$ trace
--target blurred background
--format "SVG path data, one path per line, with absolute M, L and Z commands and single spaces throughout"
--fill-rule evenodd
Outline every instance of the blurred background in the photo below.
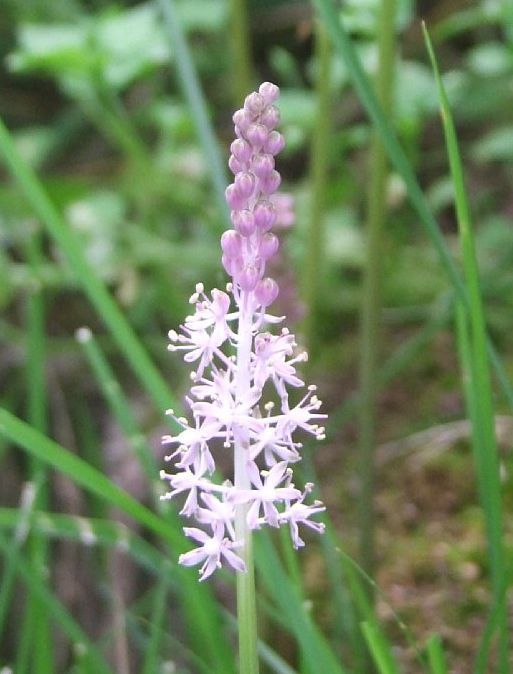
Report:
M 285 192 L 293 196 L 296 223 L 280 232 L 282 250 L 273 270 L 282 290 L 276 311 L 285 313 L 301 345 L 309 347 L 308 377 L 317 383 L 331 417 L 327 441 L 311 455 L 321 493 L 345 550 L 360 559 L 361 433 L 356 402 L 361 385 L 361 321 L 367 260 L 366 228 L 375 142 L 372 126 L 351 83 L 351 73 L 315 21 L 312 3 L 296 0 L 133 2 L 99 0 L 0 0 L 0 116 L 11 135 L 15 160 L 34 171 L 34 183 L 13 180 L 9 159 L 0 166 L 0 396 L 3 406 L 101 471 L 139 501 L 152 506 L 152 467 L 162 468 L 163 407 L 148 394 L 112 332 L 109 308 L 91 301 L 98 283 L 105 286 L 178 400 L 182 400 L 190 380 L 180 358 L 166 352 L 167 331 L 182 323 L 195 282 L 221 287 L 227 282 L 220 264 L 219 235 L 230 225 L 221 195 L 229 179 L 226 163 L 233 132 L 231 117 L 246 93 L 266 79 L 280 85 L 282 128 L 287 144 L 279 160 Z M 376 366 L 373 421 L 374 466 L 372 555 L 361 560 L 385 594 L 376 596 L 376 608 L 409 672 L 417 671 L 393 611 L 421 642 L 435 628 L 446 641 L 458 674 L 468 673 L 489 605 L 488 566 L 450 306 L 451 285 L 409 199 L 403 177 L 386 167 L 380 209 L 384 220 L 379 244 L 378 319 L 373 350 Z M 452 188 L 438 107 L 438 95 L 421 30 L 422 19 L 430 30 L 455 119 L 473 215 L 486 316 L 490 334 L 509 372 L 513 374 L 513 5 L 506 0 L 398 0 L 394 14 L 393 73 L 388 116 L 453 256 L 460 259 Z M 18 539 L 17 554 L 43 573 L 46 586 L 93 639 L 105 644 L 115 672 L 139 672 L 145 642 L 132 636 L 150 620 L 144 601 L 154 580 L 125 553 L 100 551 L 83 539 L 64 542 L 59 535 L 34 551 L 18 529 L 32 484 L 40 511 L 133 523 L 107 503 L 0 438 L 0 524 L 6 541 Z M 29 645 L 36 639 L 26 612 L 31 600 L 4 550 L 4 579 L 0 586 L 0 666 L 35 672 Z M 335 5 L 369 78 L 379 69 L 379 1 L 347 0 Z M 332 617 L 320 546 L 314 542 L 300 557 L 306 595 L 315 600 L 318 623 L 329 631 Z M 513 504 L 511 441 L 513 418 L 499 393 L 495 398 L 506 514 Z M 56 646 L 48 672 L 81 672 L 73 640 L 52 632 Z M 60 235 L 33 206 L 42 188 L 66 226 Z M 101 361 L 75 338 L 77 329 L 91 328 Z M 294 662 L 294 647 L 281 635 L 268 637 L 287 661 Z M 174 661 L 163 644 L 161 662 L 175 661 L 176 671 L 196 671 L 183 654 Z M 66 234 L 70 232 L 88 266 L 77 268 Z M 231 589 L 223 581 L 215 591 L 230 606 Z M 506 516 L 506 546 L 513 548 L 513 524 Z M 245 6 L 246 20 L 237 18 L 237 7 Z M 146 473 L 140 458 L 152 455 Z

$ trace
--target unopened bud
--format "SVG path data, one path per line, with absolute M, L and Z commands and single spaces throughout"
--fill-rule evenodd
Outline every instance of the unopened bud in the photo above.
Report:
M 274 102 L 278 99 L 280 91 L 278 86 L 269 82 L 265 82 L 260 85 L 259 89 L 259 93 L 263 98 L 266 104 L 268 105 Z
M 279 187 L 281 183 L 281 177 L 277 170 L 273 170 L 268 174 L 260 180 L 260 190 L 265 194 L 269 195 L 275 192 Z
M 266 261 L 275 255 L 278 250 L 279 246 L 279 241 L 277 237 L 272 233 L 268 232 L 262 238 L 260 242 L 259 249 L 259 254 L 262 259 Z
M 276 282 L 271 277 L 266 277 L 258 282 L 254 292 L 257 300 L 262 307 L 268 307 L 275 301 L 279 293 L 279 288 Z
M 232 119 L 234 123 L 239 129 L 243 133 L 245 133 L 251 124 L 251 118 L 244 109 L 240 109 L 235 112 Z
M 253 193 L 255 186 L 255 178 L 253 174 L 248 172 L 240 172 L 235 176 L 234 183 L 236 189 L 239 196 L 243 199 L 247 200 Z
M 240 195 L 239 191 L 236 188 L 235 184 L 230 184 L 225 191 L 225 196 L 227 203 L 231 209 L 236 210 L 243 208 L 246 204 L 246 199 Z
M 230 155 L 228 162 L 228 165 L 231 171 L 234 175 L 242 171 L 244 167 L 241 163 L 234 155 Z
M 221 238 L 221 246 L 223 251 L 226 256 L 233 258 L 240 256 L 242 251 L 242 239 L 240 234 L 234 230 L 231 229 L 224 232 Z
M 270 174 L 274 170 L 275 164 L 274 157 L 270 154 L 257 154 L 253 159 L 251 165 L 251 169 L 254 174 L 259 178 L 263 178 Z
M 278 109 L 274 106 L 270 106 L 265 109 L 260 118 L 261 123 L 265 125 L 270 131 L 276 128 L 280 121 L 280 114 Z
M 261 113 L 264 109 L 266 105 L 266 102 L 264 98 L 261 94 L 256 92 L 253 92 L 245 98 L 244 106 L 244 110 L 249 113 L 255 117 Z
M 255 223 L 256 226 L 260 231 L 265 232 L 269 231 L 272 227 L 275 221 L 276 216 L 274 208 L 271 202 L 267 201 L 259 201 L 255 206 L 253 211 Z
M 250 210 L 242 209 L 244 210 L 233 211 L 231 214 L 231 219 L 235 228 L 242 236 L 247 237 L 252 235 L 255 231 L 256 227 L 254 214 Z
M 251 147 L 248 142 L 240 138 L 236 138 L 231 144 L 230 149 L 235 158 L 242 162 L 247 162 L 251 157 L 252 151 Z
M 283 149 L 285 145 L 285 141 L 283 135 L 277 131 L 273 130 L 268 136 L 263 148 L 265 152 L 275 155 L 279 153 Z
M 257 284 L 260 279 L 260 273 L 256 266 L 252 265 L 246 265 L 239 271 L 237 273 L 234 277 L 243 291 L 253 291 Z
M 249 126 L 245 132 L 246 139 L 250 142 L 254 149 L 259 150 L 263 147 L 267 140 L 269 135 L 268 129 L 262 124 L 254 123 Z

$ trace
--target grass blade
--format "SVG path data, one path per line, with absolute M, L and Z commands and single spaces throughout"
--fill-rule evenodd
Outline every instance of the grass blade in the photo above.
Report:
M 9 607 L 12 597 L 16 573 L 16 568 L 22 546 L 25 542 L 31 519 L 33 506 L 37 493 L 36 485 L 30 483 L 24 487 L 21 498 L 21 504 L 19 508 L 13 511 L 15 515 L 13 523 L 13 530 L 12 535 L 13 539 L 10 543 L 8 553 L 5 557 L 5 561 L 0 582 L 0 637 L 2 636 L 3 630 L 7 620 Z
M 32 530 L 50 539 L 71 540 L 81 543 L 85 546 L 100 545 L 121 550 L 127 554 L 143 568 L 155 575 L 164 574 L 168 580 L 169 587 L 176 586 L 176 578 L 174 574 L 175 564 L 158 549 L 133 532 L 120 522 L 115 522 L 104 520 L 57 513 L 39 512 L 33 512 L 30 524 Z M 19 510 L 14 508 L 0 508 L 0 528 L 13 531 L 18 527 L 19 517 Z
M 367 198 L 367 214 L 365 226 L 366 250 L 364 263 L 360 315 L 360 351 L 359 380 L 360 400 L 358 426 L 359 468 L 360 493 L 359 500 L 360 557 L 362 565 L 369 574 L 373 574 L 375 562 L 374 537 L 375 521 L 374 504 L 375 458 L 378 382 L 378 364 L 380 355 L 382 299 L 381 295 L 382 279 L 383 231 L 387 216 L 386 189 L 388 170 L 385 149 L 378 133 L 374 132 L 370 149 L 369 188 Z M 395 26 L 396 0 L 382 0 L 378 25 L 379 66 L 376 78 L 376 93 L 386 116 L 392 117 L 393 102 L 392 97 L 395 66 Z
M 206 104 L 187 41 L 181 26 L 174 0 L 158 0 L 159 5 L 170 40 L 176 52 L 178 74 L 183 92 L 195 124 L 198 136 L 209 167 L 218 209 L 222 221 L 229 222 L 229 213 L 224 194 L 227 182 L 225 166 L 221 159 L 218 142 L 214 133 L 209 117 Z M 220 231 L 225 228 L 221 224 Z
M 393 656 L 380 631 L 375 625 L 369 622 L 363 622 L 361 626 L 364 636 L 376 666 L 380 674 L 399 674 L 399 671 L 393 658 Z
M 27 328 L 27 356 L 26 369 L 27 391 L 27 416 L 29 423 L 42 432 L 46 432 L 47 423 L 46 374 L 46 338 L 45 329 L 46 313 L 45 300 L 39 279 L 43 258 L 41 247 L 41 232 L 36 230 L 27 242 L 27 256 L 33 276 L 33 286 L 27 298 L 26 324 Z M 27 598 L 27 606 L 20 644 L 26 645 L 26 656 L 22 656 L 25 647 L 20 647 L 17 670 L 18 674 L 25 674 L 25 666 L 20 660 L 20 656 L 28 664 L 28 658 L 32 660 L 32 669 L 43 674 L 52 674 L 54 667 L 52 648 L 52 640 L 49 633 L 49 623 L 46 609 L 36 598 L 29 594 Z M 40 461 L 34 460 L 31 464 L 31 479 L 34 489 L 34 498 L 32 509 L 45 509 L 47 500 L 46 477 L 46 468 Z M 46 542 L 43 538 L 36 535 L 29 538 L 29 555 L 33 569 L 33 573 L 41 575 L 41 570 L 48 567 L 48 552 Z
M 183 551 L 184 542 L 183 537 L 178 534 L 163 520 L 136 500 L 97 470 L 49 438 L 45 436 L 3 408 L 0 408 L 0 433 L 11 440 L 15 444 L 24 448 L 29 454 L 73 479 L 76 483 L 132 517 L 138 522 L 160 536 L 178 551 Z
M 118 421 L 138 460 L 143 471 L 153 487 L 153 492 L 156 497 L 156 504 L 159 508 L 162 503 L 157 497 L 162 491 L 162 482 L 156 480 L 159 473 L 157 464 L 143 435 L 135 422 L 133 414 L 110 365 L 102 352 L 98 343 L 90 329 L 83 327 L 76 331 L 76 338 L 87 357 L 90 366 L 100 386 L 102 392 L 114 416 Z
M 491 579 L 495 602 L 499 604 L 505 575 L 503 540 L 502 501 L 498 450 L 495 435 L 495 419 L 488 359 L 485 318 L 483 309 L 475 244 L 470 209 L 464 181 L 463 171 L 456 132 L 448 100 L 427 29 L 423 26 L 424 36 L 434 72 L 439 94 L 444 132 L 455 196 L 455 203 L 463 261 L 464 275 L 470 303 L 468 322 L 460 318 L 460 342 L 468 330 L 469 336 L 468 348 L 464 349 L 464 362 L 467 373 L 467 400 L 472 424 L 474 456 L 481 500 L 485 518 L 491 569 Z M 505 612 L 501 621 L 500 672 L 508 672 L 507 617 Z
M 59 247 L 88 297 L 110 331 L 120 350 L 159 408 L 164 409 L 170 406 L 178 407 L 173 401 L 171 392 L 103 283 L 95 273 L 86 259 L 79 241 L 55 207 L 35 174 L 20 156 L 6 127 L 0 119 L 0 152 L 3 156 L 10 171 L 19 183 L 23 193 L 35 212 Z
M 365 73 L 350 39 L 337 12 L 335 4 L 332 0 L 313 0 L 337 50 L 345 63 L 361 102 L 374 125 L 391 162 L 404 181 L 409 198 L 436 249 L 445 272 L 459 295 L 466 298 L 466 292 L 460 275 L 446 245 L 437 223 L 428 207 L 426 200 L 411 167 L 410 163 L 396 136 L 391 123 L 384 112 L 377 98 L 369 79 Z
M 308 673 L 313 674 L 320 672 L 330 672 L 330 674 L 344 674 L 346 671 L 336 657 L 321 632 L 315 625 L 306 611 L 293 583 L 289 579 L 284 571 L 280 560 L 266 532 L 262 531 L 255 538 L 256 564 L 260 579 L 278 607 L 287 627 L 295 637 L 301 650 L 302 660 Z
M 164 570 L 162 570 L 159 581 L 154 590 L 155 595 L 149 626 L 150 632 L 148 642 L 145 648 L 145 654 L 141 670 L 141 674 L 153 674 L 159 670 L 159 649 L 164 631 L 164 624 L 166 616 L 165 612 L 167 596 L 168 584 Z
M 175 555 L 185 551 L 185 540 L 183 535 L 162 518 L 156 515 L 83 460 L 67 451 L 57 443 L 41 434 L 6 410 L 0 408 L 0 432 L 35 457 L 52 466 L 64 474 L 70 476 L 76 483 L 132 517 L 142 525 L 161 537 L 170 547 Z M 207 586 L 199 584 L 188 570 L 177 566 L 176 571 L 180 579 L 180 586 L 184 609 L 190 620 L 190 624 L 195 626 L 190 636 L 202 641 L 204 652 L 207 653 L 214 671 L 225 674 L 234 671 L 234 663 L 227 649 L 223 647 L 222 624 L 217 615 L 219 611 Z
M 448 674 L 446 662 L 441 639 L 439 635 L 431 635 L 427 643 L 426 650 L 427 650 L 428 660 L 432 674 Z
M 317 109 L 310 150 L 310 177 L 311 191 L 307 238 L 305 249 L 305 266 L 303 278 L 303 292 L 307 310 L 304 329 L 307 350 L 313 358 L 318 341 L 316 333 L 318 325 L 318 299 L 322 291 L 323 284 L 324 252 L 324 215 L 327 193 L 331 123 L 331 72 L 332 68 L 331 47 L 328 35 L 322 22 L 317 21 L 315 34 L 316 46 L 317 78 L 316 89 Z
M 47 611 L 60 626 L 66 635 L 74 642 L 81 645 L 83 653 L 98 674 L 113 674 L 101 654 L 85 633 L 74 620 L 59 601 L 45 586 L 38 575 L 33 574 L 30 567 L 22 559 L 18 558 L 16 567 L 16 571 L 32 594 L 36 596 L 41 603 L 45 605 Z M 10 542 L 0 533 L 0 547 L 5 555 L 9 555 Z

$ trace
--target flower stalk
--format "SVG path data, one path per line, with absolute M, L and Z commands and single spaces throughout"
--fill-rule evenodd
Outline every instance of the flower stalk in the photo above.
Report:
M 236 137 L 231 146 L 229 166 L 235 178 L 225 191 L 233 227 L 221 235 L 222 264 L 231 278 L 224 291 L 215 288 L 208 297 L 200 282 L 190 300 L 196 311 L 186 318 L 180 333 L 170 330 L 170 351 L 184 351 L 184 361 L 195 364 L 190 393 L 186 399 L 192 414 L 193 423 L 169 410 L 182 431 L 163 440 L 173 448 L 166 460 L 173 460 L 178 472 L 161 474 L 169 482 L 170 490 L 163 498 L 186 497 L 180 514 L 193 518 L 200 527 L 184 527 L 185 534 L 200 544 L 178 559 L 185 566 L 199 565 L 200 581 L 208 579 L 220 566 L 229 566 L 237 572 L 240 674 L 257 674 L 258 669 L 252 533 L 264 526 L 288 526 L 295 549 L 304 546 L 300 526 L 322 533 L 324 525 L 310 518 L 325 509 L 321 502 L 305 503 L 314 485 L 308 483 L 302 491 L 294 485 L 291 464 L 300 460 L 301 443 L 293 438 L 298 428 L 323 440 L 324 428 L 317 422 L 325 418 L 314 386 L 308 386 L 305 395 L 289 394 L 289 389 L 302 389 L 305 385 L 296 372 L 295 364 L 306 360 L 305 352 L 298 352 L 294 336 L 284 327 L 275 335 L 266 328 L 284 321 L 268 312 L 279 291 L 276 280 L 265 276 L 266 263 L 277 251 L 280 243 L 271 228 L 290 225 L 290 201 L 276 194 L 282 178 L 275 168 L 275 157 L 284 146 L 284 138 L 277 130 L 280 112 L 273 104 L 279 96 L 279 88 L 267 82 L 245 99 L 244 106 L 233 115 Z M 213 481 L 216 465 L 214 455 L 221 451 L 233 453 L 233 478 L 220 483 Z

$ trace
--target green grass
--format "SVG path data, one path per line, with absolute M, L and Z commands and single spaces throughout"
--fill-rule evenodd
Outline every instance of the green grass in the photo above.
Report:
M 480 276 L 477 262 L 475 242 L 468 198 L 456 133 L 447 95 L 441 78 L 428 32 L 424 26 L 424 35 L 435 74 L 440 98 L 442 119 L 451 173 L 462 255 L 463 270 L 470 303 L 469 317 L 464 317 L 459 304 L 458 333 L 468 414 L 472 424 L 474 458 L 481 502 L 486 524 L 494 602 L 501 605 L 505 576 L 501 491 L 498 451 L 495 435 L 495 420 L 487 346 L 486 327 L 481 294 Z M 500 671 L 504 674 L 508 671 L 508 638 L 507 615 L 504 607 L 499 629 L 501 637 L 500 654 Z

